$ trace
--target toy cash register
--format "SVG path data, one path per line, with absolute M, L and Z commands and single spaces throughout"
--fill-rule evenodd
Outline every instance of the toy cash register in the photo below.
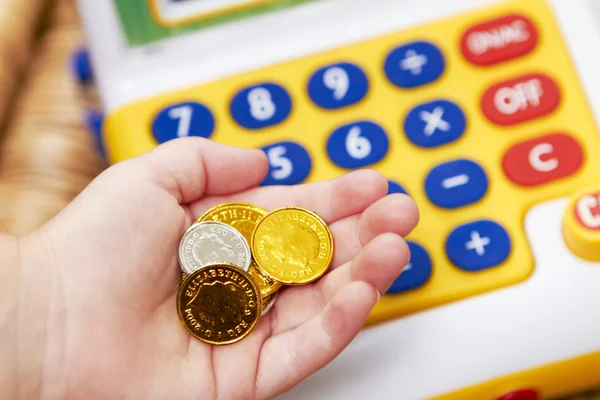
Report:
M 199 136 L 223 143 L 264 149 L 271 166 L 263 185 L 294 184 L 332 178 L 354 168 L 375 168 L 389 179 L 389 192 L 404 192 L 416 200 L 422 214 L 418 228 L 407 237 L 412 255 L 409 265 L 376 306 L 361 334 L 334 362 L 286 394 L 283 399 L 530 399 L 566 396 L 600 386 L 600 135 L 597 119 L 600 113 L 600 6 L 589 0 L 402 0 L 79 0 L 96 79 L 107 115 L 101 136 L 111 163 L 136 156 L 179 136 Z

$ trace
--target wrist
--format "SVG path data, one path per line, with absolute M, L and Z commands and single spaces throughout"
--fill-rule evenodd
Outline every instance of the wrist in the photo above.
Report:
M 0 234 L 0 355 L 0 387 L 6 388 L 9 398 L 13 398 L 17 397 L 19 391 L 18 362 L 18 353 L 17 342 L 18 338 L 16 325 L 18 313 L 18 306 L 19 272 L 20 268 L 19 261 L 19 239 L 8 235 Z
M 54 371 L 46 372 L 46 366 L 49 362 L 49 358 L 57 357 L 61 348 L 58 343 L 51 344 L 51 332 L 56 330 L 56 317 L 50 313 L 57 308 L 57 297 L 60 298 L 54 266 L 49 261 L 51 252 L 46 244 L 42 235 L 34 234 L 18 238 L 0 235 L 0 253 L 3 257 L 0 261 L 0 352 L 4 356 L 0 363 L 0 387 L 8 388 L 9 398 L 24 398 L 43 397 L 47 394 L 55 393 L 59 380 L 50 381 L 48 375 L 55 379 Z

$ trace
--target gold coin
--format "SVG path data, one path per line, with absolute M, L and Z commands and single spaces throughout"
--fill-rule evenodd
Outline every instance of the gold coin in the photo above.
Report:
M 285 207 L 271 212 L 258 222 L 251 240 L 251 247 L 254 258 L 261 271 L 271 278 L 288 285 L 298 285 L 310 283 L 321 277 L 327 270 L 333 257 L 334 249 L 333 237 L 328 227 L 322 219 L 313 212 L 297 207 Z
M 224 203 L 216 206 L 208 210 L 194 222 L 197 223 L 208 221 L 213 221 L 225 223 L 233 227 L 243 235 L 249 243 L 257 222 L 267 215 L 267 211 L 259 207 L 246 203 L 236 202 Z
M 248 271 L 255 281 L 260 289 L 261 295 L 263 299 L 270 296 L 278 291 L 281 287 L 282 283 L 275 280 L 270 277 L 263 272 L 257 265 L 255 260 L 253 259 L 250 266 L 249 271 Z
M 246 239 L 250 245 L 252 234 L 257 224 L 268 212 L 260 207 L 241 202 L 234 202 L 221 204 L 210 209 L 194 222 L 197 223 L 208 221 L 215 221 L 227 224 L 233 227 L 241 233 Z M 281 288 L 282 284 L 279 282 L 262 273 L 256 266 L 255 262 L 251 262 L 249 270 L 259 287 L 263 298 L 267 297 L 274 293 Z
M 209 344 L 222 345 L 237 342 L 250 333 L 259 321 L 263 307 L 262 300 L 258 287 L 248 272 L 232 264 L 224 263 L 219 263 L 206 266 L 189 274 L 185 280 L 180 286 L 177 298 L 177 306 L 179 317 L 185 328 L 194 338 Z

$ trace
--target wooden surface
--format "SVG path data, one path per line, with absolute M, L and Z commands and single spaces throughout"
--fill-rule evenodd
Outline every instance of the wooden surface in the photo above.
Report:
M 0 232 L 23 234 L 33 231 L 51 218 L 70 202 L 107 165 L 96 150 L 92 137 L 82 123 L 86 106 L 94 105 L 95 99 L 82 92 L 70 73 L 68 61 L 73 51 L 85 41 L 73 0 L 23 0 L 0 0 L 0 126 L 2 130 L 0 146 Z M 591 393 L 574 397 L 570 400 L 600 399 L 600 395 Z M 34 37 L 39 29 L 44 29 L 39 37 Z M 47 22 L 42 16 L 47 14 Z
M 7 122 L 0 151 L 0 231 L 16 234 L 24 234 L 36 229 L 56 214 L 76 196 L 106 165 L 95 149 L 92 137 L 83 124 L 85 98 L 71 75 L 68 62 L 73 51 L 85 41 L 73 0 L 59 0 L 51 11 L 46 29 L 38 40 L 23 84 L 11 107 L 10 117 Z

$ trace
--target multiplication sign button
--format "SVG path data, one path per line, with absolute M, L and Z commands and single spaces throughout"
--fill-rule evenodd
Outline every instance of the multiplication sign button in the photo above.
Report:
M 454 229 L 447 238 L 446 245 L 446 252 L 450 260 L 454 265 L 463 270 L 473 272 L 493 267 L 498 265 L 505 261 L 509 255 L 511 250 L 511 243 L 510 238 L 506 230 L 499 223 L 489 220 L 480 220 L 462 225 Z
M 438 165 L 431 170 L 427 176 L 425 182 L 425 190 L 430 201 L 439 207 L 447 209 L 457 208 L 471 204 L 481 199 L 487 191 L 488 183 L 487 175 L 481 167 L 473 161 L 466 159 L 459 159 Z
M 460 107 L 454 103 L 448 100 L 441 99 L 421 104 L 412 109 L 405 118 L 404 127 L 405 134 L 411 142 L 420 147 L 428 148 L 440 146 L 455 141 L 464 133 L 466 125 L 466 118 Z

